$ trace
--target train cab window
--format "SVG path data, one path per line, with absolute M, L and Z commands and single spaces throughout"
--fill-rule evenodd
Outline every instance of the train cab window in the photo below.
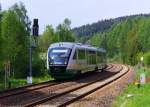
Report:
M 85 59 L 85 50 L 83 49 L 79 49 L 78 52 L 78 59 Z
M 65 48 L 53 48 L 51 49 L 50 50 L 48 54 L 49 60 L 50 65 L 51 64 L 58 64 L 56 65 L 61 64 L 67 64 L 69 59 L 69 56 L 71 52 L 71 49 Z

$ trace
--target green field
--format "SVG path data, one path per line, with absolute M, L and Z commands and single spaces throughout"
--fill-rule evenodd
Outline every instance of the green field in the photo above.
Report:
M 27 83 L 27 79 L 11 79 L 11 88 L 20 87 L 20 86 L 29 85 Z M 49 76 L 44 76 L 46 77 L 33 78 L 33 84 L 44 82 L 51 80 L 52 80 L 54 79 Z M 4 81 L 1 81 L 0 84 L 0 90 L 4 90 L 5 88 L 5 86 Z
M 116 101 L 114 101 L 113 106 L 114 107 L 150 107 L 150 82 L 145 83 L 147 84 L 142 85 L 141 84 L 139 89 L 135 83 L 130 83 L 126 89 L 116 98 Z M 138 81 L 140 77 L 141 72 L 142 73 L 145 73 L 147 78 L 148 77 L 150 76 L 150 69 L 146 68 L 145 72 L 143 67 L 142 69 L 139 69 L 136 74 L 136 81 Z

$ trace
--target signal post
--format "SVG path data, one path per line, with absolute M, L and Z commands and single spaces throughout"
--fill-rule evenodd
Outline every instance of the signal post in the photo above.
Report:
M 38 19 L 34 19 L 33 22 L 32 30 L 32 34 L 30 36 L 30 41 L 29 54 L 29 73 L 27 78 L 27 82 L 28 84 L 32 84 L 32 48 L 36 47 L 36 43 L 34 42 L 36 42 L 36 38 L 37 38 L 39 34 L 39 30 Z M 33 39 L 32 40 L 32 38 L 33 38 Z

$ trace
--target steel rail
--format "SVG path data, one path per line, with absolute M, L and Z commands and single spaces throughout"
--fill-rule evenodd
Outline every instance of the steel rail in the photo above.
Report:
M 121 75 L 114 79 L 100 86 L 89 91 L 85 93 L 70 100 L 63 103 L 56 107 L 63 107 L 68 105 L 78 100 L 79 99 L 80 99 L 98 90 L 108 85 L 122 77 L 130 71 L 129 67 L 126 66 L 127 68 L 126 72 L 125 72 Z
M 71 92 L 82 88 L 90 85 L 95 83 L 96 82 L 100 81 L 103 79 L 101 78 L 102 79 L 98 79 L 93 81 L 86 84 L 81 85 L 69 90 L 63 92 L 55 95 L 46 97 L 42 99 L 37 100 L 33 102 L 29 103 L 23 106 L 26 107 L 30 107 L 38 105 L 46 102 L 55 98 L 62 96 Z M 121 68 L 118 70 L 114 72 L 118 72 L 122 70 L 123 69 L 122 65 Z M 108 75 L 105 75 L 107 76 L 102 78 L 106 78 Z M 113 66 L 114 68 L 114 65 Z M 112 68 L 112 67 L 111 66 L 111 68 Z

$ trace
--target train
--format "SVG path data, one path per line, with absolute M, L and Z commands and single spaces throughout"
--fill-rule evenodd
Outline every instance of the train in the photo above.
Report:
M 49 46 L 47 53 L 47 68 L 51 76 L 56 79 L 61 79 L 72 78 L 78 75 L 85 74 L 83 73 L 89 72 L 93 72 L 99 70 L 103 71 L 103 70 L 106 66 L 107 61 L 106 60 L 106 50 L 102 48 L 97 48 L 90 45 L 85 45 L 81 43 L 63 42 L 57 42 L 59 43 L 54 43 Z

